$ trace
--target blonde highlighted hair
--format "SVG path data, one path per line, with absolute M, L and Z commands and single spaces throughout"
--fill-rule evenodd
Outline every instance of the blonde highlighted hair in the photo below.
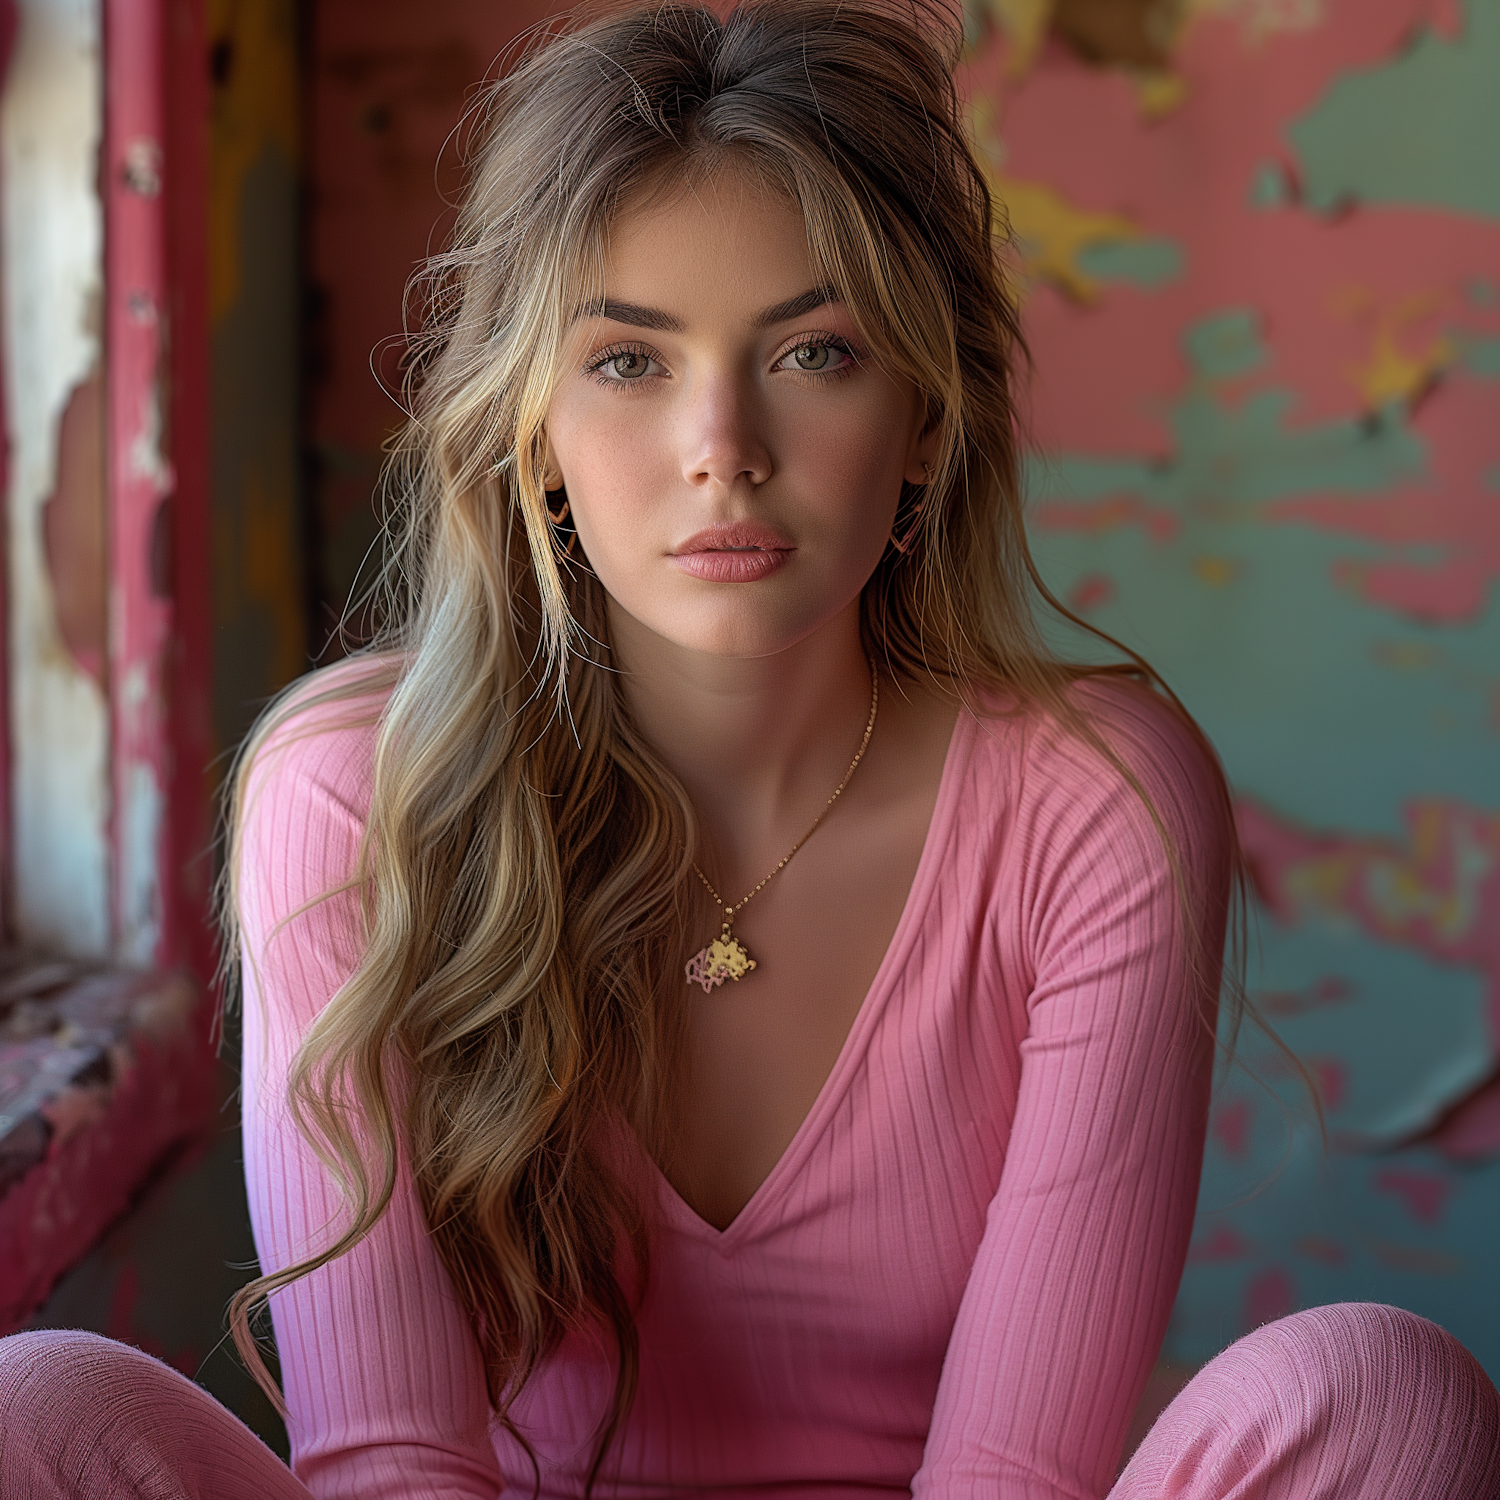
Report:
M 599 582 L 567 555 L 543 494 L 544 423 L 572 318 L 602 297 L 606 234 L 623 207 L 684 180 L 733 168 L 800 205 L 815 273 L 846 302 L 875 363 L 914 382 L 942 436 L 930 485 L 902 491 L 896 535 L 861 595 L 864 644 L 890 677 L 928 677 L 971 706 L 996 691 L 1053 715 L 1136 781 L 1082 716 L 1068 686 L 1091 669 L 1058 661 L 1032 618 L 1041 588 L 1024 536 L 1012 384 L 1021 344 L 985 176 L 977 164 L 951 77 L 961 38 L 952 10 L 938 0 L 751 0 L 725 18 L 679 3 L 617 12 L 539 33 L 477 112 L 466 193 L 450 246 L 424 270 L 425 318 L 411 341 L 408 420 L 390 458 L 388 556 L 369 671 L 314 679 L 269 712 L 241 754 L 229 822 L 238 824 L 248 768 L 268 735 L 312 702 L 370 690 L 373 672 L 392 687 L 378 730 L 372 808 L 356 878 L 368 930 L 363 961 L 305 1037 L 289 1085 L 297 1120 L 344 1182 L 352 1209 L 345 1232 L 319 1257 L 252 1282 L 232 1306 L 236 1341 L 258 1370 L 248 1314 L 261 1298 L 349 1249 L 385 1211 L 405 1152 L 435 1242 L 476 1332 L 494 1406 L 505 1422 L 517 1393 L 568 1328 L 591 1323 L 611 1336 L 618 1365 L 614 1399 L 601 1424 L 590 1485 L 630 1403 L 639 1367 L 632 1304 L 650 1252 L 641 1207 L 605 1141 L 620 1123 L 665 1151 L 684 988 L 662 982 L 679 964 L 696 827 L 685 792 L 632 723 L 607 660 L 609 633 Z M 232 848 L 226 918 L 233 943 Z

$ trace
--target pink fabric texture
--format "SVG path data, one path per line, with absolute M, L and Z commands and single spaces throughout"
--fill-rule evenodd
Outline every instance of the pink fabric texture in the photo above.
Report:
M 1189 1384 L 1148 1435 L 1107 1500 L 1491 1500 L 1500 1493 L 1500 1397 L 1473 1359 L 1450 1335 L 1412 1314 L 1367 1303 L 1320 1308 L 1268 1325 L 1231 1347 Z M 238 1420 L 175 1371 L 136 1350 L 87 1333 L 45 1331 L 0 1340 L 0 1500 L 311 1500 L 310 1493 Z M 442 1495 L 412 1455 L 399 1494 L 416 1500 Z
M 744 1496 L 774 1485 L 782 1495 L 1099 1496 L 1113 1481 L 1126 1428 L 1162 1338 L 1186 1252 L 1201 1165 L 1212 1056 L 1205 1020 L 1218 976 L 1188 977 L 1178 887 L 1158 833 L 1135 791 L 1093 753 L 1034 718 L 959 716 L 915 882 L 887 954 L 828 1081 L 786 1153 L 735 1221 L 722 1234 L 696 1216 L 657 1173 L 653 1277 L 640 1313 L 640 1390 L 606 1469 L 607 1493 L 640 1498 L 685 1489 Z M 510 1436 L 491 1428 L 476 1347 L 404 1178 L 388 1215 L 356 1250 L 272 1299 L 297 1473 L 317 1496 L 405 1496 L 419 1472 L 429 1494 L 476 1496 L 533 1484 L 529 1459 Z M 306 905 L 350 877 L 367 812 L 374 728 L 341 729 L 323 709 L 309 711 L 262 753 L 250 786 L 240 878 L 245 951 L 245 1146 L 252 1213 L 263 1267 L 281 1267 L 324 1244 L 342 1203 L 283 1105 L 287 1065 L 311 1022 L 353 968 L 362 944 L 354 894 Z M 1081 691 L 1171 830 L 1203 938 L 1217 952 L 1226 909 L 1227 835 L 1204 754 L 1171 712 L 1141 690 L 1096 686 Z M 596 1341 L 579 1335 L 548 1359 L 513 1410 L 538 1455 L 542 1496 L 579 1495 L 614 1376 Z
M 308 1500 L 308 1492 L 268 1448 L 225 1409 L 183 1375 L 140 1351 L 84 1331 L 39 1331 L 0 1339 L 0 1500 Z M 407 1492 L 413 1496 L 426 1493 L 419 1485 Z
M 1158 1420 L 1109 1495 L 1111 1500 L 1281 1500 L 1344 1500 L 1489 1500 L 1500 1495 L 1500 1396 L 1477 1363 L 1459 1343 L 1431 1322 L 1387 1306 L 1353 1303 L 1322 1307 L 1259 1328 L 1203 1368 Z

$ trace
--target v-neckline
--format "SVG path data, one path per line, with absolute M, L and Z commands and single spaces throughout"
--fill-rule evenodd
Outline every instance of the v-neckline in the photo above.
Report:
M 665 1211 L 676 1225 L 726 1254 L 752 1233 L 786 1183 L 794 1177 L 817 1142 L 861 1062 L 897 974 L 903 970 L 907 953 L 914 943 L 941 865 L 941 846 L 946 844 L 961 777 L 960 761 L 966 763 L 974 727 L 973 712 L 966 705 L 958 710 L 946 753 L 931 817 L 912 882 L 889 944 L 826 1079 L 786 1148 L 735 1216 L 721 1230 L 700 1215 L 675 1188 L 648 1152 L 641 1149 L 649 1179 L 654 1183 Z

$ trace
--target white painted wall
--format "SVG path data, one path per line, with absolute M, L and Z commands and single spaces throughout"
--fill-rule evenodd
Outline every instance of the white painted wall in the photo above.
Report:
M 71 657 L 58 632 L 43 545 L 42 508 L 54 486 L 58 423 L 72 390 L 99 359 L 103 274 L 103 209 L 96 189 L 102 99 L 99 0 L 17 0 L 18 35 L 0 113 L 0 255 L 3 259 L 5 414 L 9 439 L 9 643 L 14 831 L 14 911 L 19 938 L 79 956 L 103 955 L 109 950 L 109 713 L 105 695 Z

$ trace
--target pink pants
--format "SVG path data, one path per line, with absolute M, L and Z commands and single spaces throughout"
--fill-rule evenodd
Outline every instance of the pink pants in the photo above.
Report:
M 1479 1366 L 1458 1342 L 1424 1318 L 1376 1304 L 1342 1304 L 1311 1310 L 1262 1327 L 1218 1356 L 1188 1384 L 1154 1426 L 1111 1491 L 1109 1500 L 1484 1500 L 1500 1498 L 1500 1397 Z M 309 1493 L 256 1437 L 189 1380 L 138 1351 L 85 1332 L 32 1332 L 0 1340 L 0 1500 L 308 1500 Z

